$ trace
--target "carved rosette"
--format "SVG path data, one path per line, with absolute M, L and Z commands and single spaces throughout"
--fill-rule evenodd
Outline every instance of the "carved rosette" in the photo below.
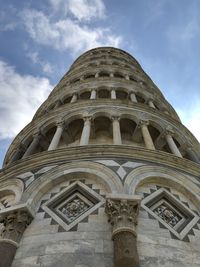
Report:
M 3 228 L 1 233 L 1 237 L 4 239 L 12 240 L 13 241 L 19 243 L 20 240 L 24 232 L 27 227 L 31 222 L 33 218 L 32 217 L 27 211 L 23 210 L 19 211 L 15 210 L 11 212 L 3 215 L 0 219 L 0 223 L 4 224 L 3 225 Z
M 113 227 L 113 236 L 117 233 L 123 231 L 127 231 L 133 233 L 136 237 L 136 229 L 135 229 L 137 222 L 137 218 L 139 210 L 140 197 L 136 196 L 135 197 L 127 199 L 123 198 L 120 199 L 116 198 L 107 198 L 105 211 L 108 216 L 109 221 Z

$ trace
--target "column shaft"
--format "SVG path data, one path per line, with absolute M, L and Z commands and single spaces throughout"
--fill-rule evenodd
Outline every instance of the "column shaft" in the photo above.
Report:
M 59 124 L 57 127 L 56 131 L 54 135 L 48 148 L 48 151 L 54 150 L 56 149 L 58 145 L 63 132 L 63 128 L 64 126 L 63 124 Z
M 136 96 L 134 92 L 131 92 L 130 97 L 131 101 L 137 103 L 138 102 L 136 98 Z
M 149 107 L 156 109 L 154 108 L 156 108 L 152 100 L 149 100 L 148 103 Z
M 119 120 L 118 118 L 113 118 L 113 142 L 115 145 L 119 145 L 122 144 L 121 135 Z
M 70 102 L 73 103 L 77 101 L 77 94 L 73 94 L 72 98 Z
M 33 154 L 37 147 L 39 143 L 39 134 L 38 134 L 34 136 L 32 141 L 30 145 L 28 147 L 22 158 L 25 158 L 32 154 Z
M 171 135 L 169 134 L 170 133 L 166 134 L 166 140 L 172 153 L 177 156 L 179 157 L 183 157 L 182 156 L 178 148 Z
M 141 128 L 142 134 L 146 148 L 148 149 L 155 150 L 155 147 L 153 141 L 149 132 L 148 127 L 146 124 L 142 124 L 141 122 Z
M 10 159 L 8 164 L 10 164 L 15 161 L 21 158 L 21 157 L 23 153 L 23 152 L 22 148 L 17 148 L 17 149 L 13 154 L 11 158 L 12 159 Z
M 96 99 L 96 90 L 94 88 L 91 92 L 90 100 L 91 99 Z
M 116 99 L 116 93 L 115 89 L 112 89 L 111 92 L 111 99 Z
M 113 237 L 114 247 L 114 266 L 117 267 L 139 267 L 139 260 L 136 243 L 136 237 L 133 233 L 126 231 L 116 233 Z
M 84 125 L 81 136 L 80 145 L 88 145 L 90 136 L 91 126 L 91 120 L 90 118 L 86 118 L 84 122 Z
M 186 150 L 191 160 L 197 163 L 200 163 L 200 161 L 198 157 L 194 151 L 193 152 L 192 148 L 187 148 Z
M 1 239 L 3 240 L 0 240 L 0 266 L 3 267 L 11 267 L 12 262 L 14 258 L 17 248 L 17 243 L 15 246 L 14 242 L 9 242 L 5 240 Z

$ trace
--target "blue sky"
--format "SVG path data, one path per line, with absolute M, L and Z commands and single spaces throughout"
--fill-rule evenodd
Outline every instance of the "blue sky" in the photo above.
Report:
M 129 52 L 140 62 L 143 68 L 161 90 L 167 99 L 177 111 L 184 125 L 185 124 L 200 141 L 200 5 L 199 0 L 109 0 L 30 0 L 0 0 L 0 119 L 0 165 L 11 141 L 16 135 L 31 119 L 37 109 L 66 71 L 77 56 L 91 48 L 99 46 L 116 46 Z

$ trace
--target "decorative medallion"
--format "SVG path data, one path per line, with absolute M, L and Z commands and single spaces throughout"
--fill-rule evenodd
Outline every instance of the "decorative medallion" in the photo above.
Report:
M 42 209 L 49 215 L 62 227 L 67 231 L 74 227 L 78 223 L 80 222 L 97 209 L 105 202 L 104 198 L 87 186 L 82 183 L 78 181 L 73 183 L 52 197 L 52 198 L 42 205 Z
M 191 210 L 185 205 L 171 194 L 170 192 L 163 188 L 161 188 L 153 193 L 147 197 L 141 202 L 141 206 L 152 216 L 162 224 L 164 228 L 166 228 L 178 239 L 183 240 L 185 237 L 199 220 L 199 216 Z

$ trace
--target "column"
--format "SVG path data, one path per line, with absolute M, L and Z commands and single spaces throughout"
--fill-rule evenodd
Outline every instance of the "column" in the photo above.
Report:
M 96 89 L 92 89 L 90 99 L 96 99 Z
M 112 226 L 112 239 L 114 243 L 114 267 L 139 267 L 139 258 L 137 250 L 137 245 L 136 241 L 137 237 L 136 227 L 140 201 L 141 201 L 141 196 L 128 196 L 126 199 L 126 195 L 120 195 L 118 199 L 117 196 L 112 197 L 108 197 L 106 203 L 105 212 L 108 216 L 108 220 Z
M 95 78 L 98 78 L 99 77 L 99 73 L 96 73 L 95 76 Z
M 136 98 L 135 92 L 131 92 L 130 94 L 130 98 L 132 102 L 137 103 L 138 102 Z
M 111 99 L 116 99 L 116 93 L 115 89 L 112 89 L 111 92 Z
M 156 108 L 152 100 L 151 99 L 149 100 L 148 101 L 149 108 L 150 107 L 155 109 Z
M 77 101 L 77 95 L 78 94 L 74 93 L 70 102 L 71 103 L 73 103 Z
M 81 146 L 84 145 L 88 145 L 90 136 L 91 126 L 91 117 L 85 117 L 84 120 L 84 124 L 81 136 L 80 144 Z
M 113 78 L 114 76 L 114 74 L 112 73 L 110 73 L 110 78 Z
M 61 104 L 60 98 L 58 101 L 57 99 L 57 102 L 55 106 L 55 108 L 58 108 Z
M 129 75 L 125 75 L 125 79 L 127 80 L 131 80 L 129 78 Z
M 187 147 L 186 150 L 191 160 L 197 163 L 200 163 L 200 161 L 197 155 L 192 148 L 193 147 Z
M 57 128 L 55 133 L 48 148 L 48 151 L 55 150 L 57 147 L 59 143 L 63 132 L 64 126 L 64 122 L 60 122 L 57 124 Z
M 12 263 L 14 257 L 18 246 L 22 236 L 24 232 L 27 227 L 31 222 L 33 218 L 31 214 L 26 210 L 13 210 L 9 212 L 5 211 L 0 214 L 0 223 L 2 223 L 4 227 L 4 228 L 1 234 L 0 243 L 0 266 L 3 267 L 10 267 Z
M 182 156 L 176 144 L 173 139 L 172 135 L 173 133 L 169 131 L 166 131 L 165 137 L 169 147 L 172 153 L 177 156 L 182 158 Z
M 29 146 L 28 147 L 22 158 L 25 158 L 33 154 L 34 154 L 35 151 L 38 146 L 40 138 L 40 133 L 38 132 L 33 135 L 33 139 Z
M 10 159 L 8 163 L 8 165 L 15 161 L 20 159 L 23 154 L 24 150 L 24 148 L 22 148 L 21 144 L 15 151 Z
M 119 120 L 119 117 L 114 117 L 112 118 L 113 128 L 113 144 L 118 145 L 122 144 L 121 135 Z
M 155 147 L 152 139 L 148 129 L 148 122 L 146 121 L 141 121 L 140 124 L 141 129 L 143 138 L 145 145 L 146 148 L 148 149 L 155 150 Z

